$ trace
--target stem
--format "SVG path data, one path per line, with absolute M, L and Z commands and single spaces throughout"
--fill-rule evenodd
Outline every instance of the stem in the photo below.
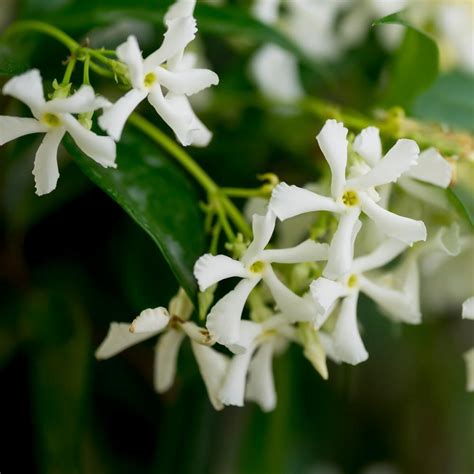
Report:
M 231 197 L 249 198 L 250 197 L 268 197 L 270 193 L 260 188 L 254 189 L 236 188 L 232 188 L 228 187 L 226 188 L 221 188 L 221 192 L 225 195 Z
M 213 200 L 213 203 L 220 222 L 228 240 L 231 243 L 235 241 L 236 237 L 233 231 L 227 218 L 226 212 L 218 195 L 216 195 Z
M 90 69 L 90 57 L 88 54 L 84 60 L 83 71 L 83 83 L 87 85 L 90 85 L 89 69 Z
M 71 55 L 69 59 L 65 73 L 62 82 L 62 86 L 64 86 L 68 85 L 71 81 L 71 77 L 75 67 L 77 59 L 76 59 L 75 55 Z
M 217 253 L 219 239 L 222 228 L 221 222 L 217 222 L 213 229 L 210 247 L 210 252 L 212 255 L 216 255 Z

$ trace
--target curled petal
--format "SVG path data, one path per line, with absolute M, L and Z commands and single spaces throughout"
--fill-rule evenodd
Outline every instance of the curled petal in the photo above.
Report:
M 193 114 L 188 114 L 182 109 L 175 109 L 171 101 L 171 103 L 164 97 L 160 86 L 158 85 L 151 89 L 148 99 L 150 103 L 161 117 L 173 131 L 182 145 L 187 146 L 193 143 L 193 134 L 195 130 L 193 128 Z
M 63 137 L 65 132 L 61 126 L 46 133 L 42 142 L 36 153 L 34 164 L 33 173 L 35 181 L 36 190 L 36 194 L 40 196 L 48 193 L 55 189 L 59 176 L 59 172 L 57 160 L 58 147 Z
M 275 226 L 276 218 L 275 214 L 270 210 L 268 210 L 265 215 L 254 214 L 252 217 L 252 222 L 253 240 L 241 259 L 244 264 L 248 264 L 258 257 L 268 244 L 273 234 Z
M 191 341 L 191 346 L 202 377 L 206 387 L 209 398 L 213 407 L 217 410 L 222 410 L 224 407 L 218 396 L 219 391 L 224 379 L 229 363 L 229 359 L 224 355 L 209 347 L 199 344 L 195 341 Z
M 51 113 L 66 113 L 77 114 L 91 112 L 101 108 L 107 107 L 111 105 L 108 100 L 100 96 L 96 96 L 95 92 L 91 86 L 87 85 L 83 85 L 79 90 L 72 95 L 66 98 L 54 99 L 48 102 L 45 107 L 45 110 Z
M 354 260 L 353 267 L 353 272 L 361 273 L 379 268 L 387 264 L 398 256 L 407 248 L 407 244 L 397 239 L 389 238 L 391 239 L 386 239 L 373 251 L 369 254 L 359 257 Z
M 259 404 L 264 412 L 272 411 L 276 405 L 276 393 L 274 383 L 272 364 L 273 358 L 273 346 L 272 342 L 268 342 L 260 346 L 252 360 L 249 367 L 249 374 L 246 389 L 245 398 L 250 401 L 254 401 Z
M 197 117 L 192 108 L 188 99 L 185 95 L 168 92 L 166 95 L 166 99 L 172 108 L 180 111 L 179 113 L 183 115 L 192 117 L 190 126 L 191 132 L 190 145 L 198 147 L 206 147 L 210 142 L 212 138 L 212 133 L 201 120 Z
M 179 288 L 178 292 L 171 300 L 169 304 L 169 311 L 173 316 L 177 316 L 181 319 L 186 321 L 190 319 L 194 308 L 192 302 L 185 292 L 183 288 Z
M 61 117 L 65 127 L 68 132 L 72 137 L 77 146 L 88 156 L 105 168 L 109 167 L 116 168 L 115 158 L 116 160 L 116 145 L 112 138 L 105 136 L 100 136 L 87 129 L 83 126 L 70 114 L 63 114 Z
M 45 103 L 41 74 L 37 69 L 33 69 L 9 80 L 4 86 L 2 91 L 4 95 L 9 95 L 19 100 L 27 105 L 32 111 L 35 117 L 39 119 L 43 107 Z
M 332 336 L 333 338 L 335 355 L 340 361 L 355 365 L 364 361 L 368 358 L 368 354 L 360 336 L 357 321 L 357 306 L 358 294 L 351 294 L 343 300 L 336 323 Z
M 129 323 L 123 323 L 111 322 L 107 336 L 98 348 L 95 354 L 96 358 L 100 360 L 103 359 L 107 359 L 132 346 L 152 337 L 158 332 L 134 334 L 129 331 L 130 325 Z
M 447 255 L 452 256 L 457 256 L 461 251 L 461 245 L 460 228 L 458 223 L 454 222 L 451 226 L 447 227 L 442 227 L 437 233 L 433 241 L 433 249 L 439 250 Z M 431 247 L 428 244 L 427 247 Z
M 175 379 L 178 355 L 181 344 L 185 336 L 184 332 L 173 330 L 169 330 L 162 335 L 159 339 L 155 349 L 154 378 L 154 384 L 155 390 L 159 393 L 165 393 L 173 384 Z
M 415 141 L 407 139 L 399 139 L 383 158 L 367 173 L 361 176 L 348 180 L 347 187 L 355 187 L 361 189 L 367 189 L 392 182 L 396 182 L 398 178 L 417 162 L 419 154 L 419 147 Z
M 341 361 L 336 355 L 334 347 L 334 344 L 333 335 L 325 332 L 319 332 L 319 338 L 322 346 L 327 357 L 331 360 L 336 363 L 340 363 Z
M 258 284 L 259 278 L 245 279 L 238 283 L 236 287 L 216 303 L 211 310 L 207 318 L 207 327 L 212 337 L 219 343 L 229 347 L 235 352 L 241 350 L 238 344 L 240 337 L 240 323 L 242 312 L 248 297 L 253 288 Z
M 465 361 L 466 367 L 466 390 L 474 393 L 474 348 L 473 348 L 466 352 L 465 352 L 463 356 Z
M 285 103 L 292 103 L 298 100 L 304 96 L 304 91 L 299 77 L 298 64 L 297 60 L 294 55 L 283 49 L 273 44 L 267 44 L 260 48 L 254 55 L 250 64 L 250 72 L 263 94 L 273 100 Z M 278 76 L 278 80 L 274 79 Z
M 388 316 L 395 320 L 404 322 L 410 324 L 419 324 L 421 321 L 421 314 L 417 302 L 410 298 L 409 292 L 404 292 L 396 290 L 386 286 L 379 285 L 362 276 L 359 276 L 360 289 L 383 309 Z M 408 279 L 413 283 L 417 284 L 417 280 Z M 413 288 L 413 294 L 417 293 L 417 288 Z M 411 276 L 417 276 L 412 273 Z
M 199 344 L 209 346 L 213 344 L 214 342 L 207 329 L 197 326 L 194 322 L 186 321 L 185 323 L 181 324 L 181 328 L 189 338 Z
M 422 241 L 426 240 L 427 231 L 425 225 L 422 221 L 417 221 L 409 218 L 403 217 L 388 211 L 379 206 L 369 197 L 364 193 L 359 193 L 362 209 L 369 218 L 372 219 L 382 232 L 389 236 L 400 240 L 408 244 L 418 241 Z
M 263 253 L 263 259 L 268 262 L 275 263 L 289 263 L 312 262 L 327 260 L 329 248 L 328 244 L 322 243 L 318 243 L 311 239 L 308 239 L 295 247 L 284 249 L 275 249 L 265 250 Z
M 48 127 L 47 127 L 34 118 L 12 117 L 6 116 L 0 116 L 0 146 L 19 137 L 35 133 L 44 133 L 48 131 Z
M 125 123 L 131 114 L 139 104 L 141 102 L 146 98 L 148 92 L 135 89 L 131 89 L 112 106 L 104 110 L 103 114 L 99 117 L 98 122 L 101 128 L 116 141 L 120 140 Z
M 316 308 L 311 300 L 308 300 L 295 294 L 289 289 L 279 280 L 270 265 L 268 266 L 265 271 L 263 278 L 277 304 L 279 310 L 293 322 L 300 321 L 313 321 L 316 316 Z
M 167 25 L 171 22 L 180 18 L 191 16 L 193 15 L 195 6 L 196 4 L 196 0 L 176 0 L 168 9 L 165 15 L 164 20 Z
M 347 148 L 348 144 L 347 137 L 347 130 L 342 123 L 336 121 L 330 118 L 325 124 L 316 138 L 323 153 L 330 167 L 332 175 L 331 188 L 331 193 L 334 199 L 338 199 L 344 187 L 346 179 L 345 177 L 347 161 Z
M 118 59 L 128 66 L 128 71 L 131 83 L 135 89 L 143 89 L 144 85 L 143 81 L 144 77 L 143 58 L 137 39 L 134 35 L 130 35 L 124 43 L 119 46 L 116 51 Z
M 361 227 L 361 223 L 359 219 L 360 209 L 357 207 L 352 210 L 342 215 L 339 222 L 338 227 L 333 237 L 329 248 L 327 265 L 324 269 L 323 274 L 326 278 L 335 279 L 341 277 L 350 271 L 352 267 L 354 250 L 354 245 L 356 237 Z
M 248 271 L 241 262 L 224 255 L 219 255 L 205 254 L 196 261 L 194 268 L 194 275 L 199 285 L 200 290 L 204 291 L 208 288 L 224 279 L 234 277 L 245 278 L 249 276 Z
M 320 328 L 334 308 L 339 299 L 348 295 L 348 290 L 344 284 L 322 277 L 320 277 L 312 282 L 310 286 L 311 295 L 318 309 L 318 313 L 315 322 L 316 327 Z
M 282 182 L 273 189 L 272 196 L 269 206 L 271 210 L 275 213 L 280 220 L 285 220 L 292 217 L 309 212 L 319 211 L 342 212 L 343 207 L 330 198 L 322 196 L 305 189 L 293 185 L 289 186 L 287 183 Z
M 190 17 L 183 17 L 167 21 L 168 29 L 165 34 L 161 47 L 145 59 L 145 70 L 149 71 L 154 69 L 162 64 L 167 60 L 184 50 L 188 43 L 189 43 L 195 38 L 195 34 L 197 31 L 195 18 Z
M 444 188 L 448 187 L 451 181 L 452 175 L 452 168 L 448 161 L 443 158 L 435 148 L 430 148 L 420 153 L 417 163 L 408 170 L 404 175 L 413 178 Z
M 376 165 L 380 160 L 382 156 L 382 144 L 380 138 L 379 129 L 375 127 L 367 127 L 360 132 L 356 137 L 353 144 L 353 149 L 372 167 Z
M 147 309 L 141 312 L 139 316 L 134 319 L 130 327 L 130 332 L 135 333 L 144 333 L 151 332 L 158 333 L 164 330 L 168 324 L 170 319 L 168 312 L 165 307 L 160 307 L 152 309 Z
M 257 338 L 262 333 L 264 326 L 249 320 L 240 320 L 240 326 L 239 339 L 235 344 L 229 345 L 229 349 L 236 354 L 240 354 L 250 349 L 251 349 Z
M 465 301 L 464 302 L 462 306 L 462 317 L 465 319 L 473 319 L 474 321 L 474 296 L 469 298 Z
M 217 74 L 210 70 L 206 69 L 192 69 L 184 71 L 170 71 L 159 66 L 156 71 L 160 83 L 170 91 L 176 94 L 192 95 L 212 85 L 217 85 L 219 81 Z

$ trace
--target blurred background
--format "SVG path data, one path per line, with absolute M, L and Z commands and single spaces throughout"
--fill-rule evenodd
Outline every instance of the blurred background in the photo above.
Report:
M 461 301 L 474 294 L 474 245 L 446 268 L 449 284 L 439 285 L 440 273 L 422 281 L 426 323 L 418 327 L 396 325 L 379 314 L 371 301 L 362 299 L 359 312 L 370 359 L 357 367 L 329 364 L 330 379 L 324 382 L 295 347 L 274 362 L 279 406 L 268 415 L 252 404 L 242 409 L 227 408 L 218 414 L 211 407 L 188 344 L 180 354 L 176 385 L 162 397 L 154 393 L 152 383 L 153 344 L 142 343 L 105 362 L 97 362 L 93 355 L 112 321 L 131 321 L 142 309 L 166 304 L 177 288 L 174 277 L 155 244 L 114 201 L 89 181 L 64 150 L 60 156 L 61 176 L 56 191 L 39 199 L 34 193 L 32 166 L 38 138 L 23 138 L 0 149 L 0 369 L 3 442 L 0 447 L 0 471 L 38 473 L 293 473 L 324 474 L 469 473 L 474 471 L 474 396 L 466 392 L 463 352 L 474 345 L 474 327 L 460 318 Z M 316 117 L 273 105 L 261 95 L 249 72 L 249 61 L 276 25 L 262 25 L 253 17 L 251 1 L 198 2 L 197 16 L 202 60 L 220 75 L 220 85 L 195 104 L 201 118 L 215 134 L 209 148 L 189 151 L 218 183 L 225 186 L 257 186 L 255 175 L 269 170 L 298 185 L 320 177 L 323 160 L 313 140 L 323 121 Z M 344 27 L 363 31 L 336 53 L 299 62 L 302 82 L 309 94 L 370 114 L 377 106 L 394 105 L 384 102 L 383 91 L 402 46 L 388 46 L 370 22 L 396 10 L 380 12 L 381 2 L 342 2 L 333 24 L 336 39 Z M 163 33 L 162 16 L 170 1 L 88 0 L 0 0 L 0 29 L 16 19 L 32 18 L 52 22 L 80 41 L 87 37 L 93 46 L 115 47 L 131 33 L 138 35 L 147 51 L 155 49 Z M 407 106 L 411 115 L 468 131 L 474 131 L 474 80 L 467 63 L 456 59 L 453 46 L 442 47 L 448 40 L 435 20 L 438 6 L 453 8 L 460 3 L 473 10 L 472 2 L 437 2 L 416 2 L 425 26 L 440 38 L 441 70 L 438 77 Z M 50 39 L 34 34 L 20 38 L 13 48 L 15 64 L 40 67 L 46 82 L 61 76 L 66 50 Z M 0 97 L 0 114 L 25 114 L 18 102 Z M 0 42 L 0 56 L 12 45 Z M 344 26 L 351 19 L 353 27 Z

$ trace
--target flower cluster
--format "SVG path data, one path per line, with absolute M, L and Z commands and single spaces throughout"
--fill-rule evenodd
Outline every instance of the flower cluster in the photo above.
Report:
M 36 68 L 8 81 L 3 88 L 3 94 L 16 98 L 29 107 L 34 118 L 0 116 L 0 145 L 29 134 L 44 133 L 44 138 L 36 154 L 33 171 L 37 195 L 47 194 L 55 189 L 59 176 L 57 157 L 58 148 L 65 134 L 69 134 L 80 149 L 89 157 L 104 167 L 116 167 L 116 141 L 120 140 L 125 123 L 138 104 L 146 98 L 183 145 L 207 146 L 212 136 L 210 132 L 194 113 L 188 99 L 189 96 L 218 83 L 218 76 L 210 70 L 193 68 L 194 57 L 185 50 L 197 33 L 196 22 L 193 16 L 195 1 L 180 0 L 171 6 L 164 19 L 167 30 L 162 45 L 144 60 L 136 38 L 132 36 L 115 50 L 118 61 L 113 61 L 116 77 L 132 88 L 114 104 L 97 95 L 88 82 L 88 70 L 84 73 L 85 83 L 77 91 L 72 92 L 71 74 L 76 62 L 76 56 L 71 55 L 64 79 L 59 85 L 55 80 L 50 100 L 46 100 L 40 73 Z M 102 136 L 91 131 L 93 114 L 98 110 L 103 111 L 98 120 L 99 127 L 106 132 L 108 136 Z

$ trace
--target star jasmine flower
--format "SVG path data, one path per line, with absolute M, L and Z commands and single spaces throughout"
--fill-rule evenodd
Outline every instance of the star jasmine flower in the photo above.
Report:
M 269 207 L 281 221 L 304 213 L 318 211 L 329 211 L 340 215 L 339 225 L 330 245 L 328 262 L 323 274 L 325 277 L 335 279 L 349 272 L 353 256 L 354 236 L 360 224 L 359 216 L 363 211 L 387 236 L 395 238 L 407 244 L 426 239 L 426 229 L 423 222 L 396 215 L 377 205 L 378 195 L 374 189 L 384 184 L 394 182 L 418 160 L 419 148 L 414 140 L 400 139 L 384 157 L 371 168 L 363 169 L 361 175 L 346 179 L 347 153 L 347 128 L 334 120 L 328 120 L 316 138 L 332 171 L 331 190 L 331 197 L 326 197 L 298 187 L 280 183 L 273 191 Z M 372 150 L 374 157 L 379 150 Z
M 120 99 L 99 118 L 99 124 L 111 136 L 116 140 L 120 139 L 126 121 L 135 108 L 146 98 L 165 122 L 169 125 L 183 145 L 189 145 L 195 140 L 202 142 L 202 138 L 194 138 L 194 134 L 202 134 L 202 129 L 199 125 L 194 114 L 188 106 L 186 97 L 218 83 L 218 76 L 212 71 L 205 69 L 184 68 L 184 64 L 179 60 L 186 46 L 195 38 L 196 29 L 196 20 L 189 14 L 189 7 L 195 5 L 191 2 L 180 2 L 172 6 L 165 18 L 167 29 L 161 47 L 144 60 L 135 36 L 129 36 L 126 42 L 119 46 L 116 51 L 118 57 L 128 68 L 129 79 L 132 86 L 131 90 Z M 166 89 L 171 96 L 166 98 L 162 88 Z
M 301 320 L 310 320 L 314 318 L 314 308 L 311 302 L 298 296 L 286 287 L 275 274 L 272 268 L 271 263 L 290 263 L 322 261 L 326 259 L 328 250 L 327 244 L 320 244 L 309 239 L 295 247 L 284 249 L 266 249 L 274 231 L 276 216 L 269 210 L 264 216 L 255 214 L 253 218 L 253 235 L 254 239 L 240 259 L 236 260 L 224 255 L 216 255 L 206 254 L 199 258 L 194 267 L 194 274 L 202 291 L 227 278 L 238 277 L 242 279 L 233 290 L 219 300 L 213 307 L 207 317 L 207 328 L 216 341 L 226 346 L 232 351 L 236 353 L 242 352 L 243 348 L 238 342 L 240 338 L 240 320 L 244 306 L 250 293 L 262 279 L 268 287 L 280 310 L 292 317 L 294 321 Z
M 73 115 L 91 112 L 108 105 L 108 101 L 101 97 L 96 96 L 94 90 L 89 86 L 85 85 L 72 95 L 64 98 L 55 98 L 45 101 L 41 75 L 38 70 L 33 69 L 8 81 L 3 88 L 3 94 L 12 96 L 24 103 L 30 108 L 34 118 L 0 116 L 0 145 L 23 136 L 36 133 L 45 133 L 44 138 L 36 154 L 33 171 L 37 195 L 44 195 L 55 189 L 59 175 L 59 170 L 57 160 L 58 147 L 65 134 L 69 133 L 76 144 L 85 154 L 104 167 L 115 167 L 116 150 L 115 144 L 111 138 L 97 135 L 83 126 Z
M 415 302 L 410 298 L 409 293 L 406 289 L 398 290 L 387 285 L 383 285 L 366 275 L 366 273 L 379 268 L 390 262 L 405 250 L 406 244 L 394 238 L 385 241 L 370 254 L 355 259 L 349 272 L 335 281 L 322 277 L 315 280 L 310 286 L 311 293 L 319 310 L 315 324 L 318 329 L 323 325 L 336 307 L 340 303 L 334 329 L 331 336 L 333 340 L 335 356 L 342 361 L 355 365 L 367 359 L 368 355 L 359 333 L 357 321 L 357 303 L 360 291 L 364 293 L 379 305 L 382 310 L 393 319 L 411 324 L 418 324 L 421 319 L 421 315 Z
M 170 302 L 169 311 L 163 307 L 143 310 L 131 324 L 112 322 L 106 337 L 96 352 L 96 358 L 101 359 L 107 359 L 136 344 L 161 334 L 155 347 L 154 388 L 159 393 L 164 393 L 173 385 L 175 378 L 178 354 L 181 344 L 186 336 L 190 337 L 192 349 L 208 392 L 211 402 L 216 410 L 224 408 L 217 397 L 217 392 L 220 387 L 227 365 L 227 357 L 209 347 L 214 342 L 206 329 L 201 328 L 189 320 L 193 311 L 193 305 L 182 288 Z

